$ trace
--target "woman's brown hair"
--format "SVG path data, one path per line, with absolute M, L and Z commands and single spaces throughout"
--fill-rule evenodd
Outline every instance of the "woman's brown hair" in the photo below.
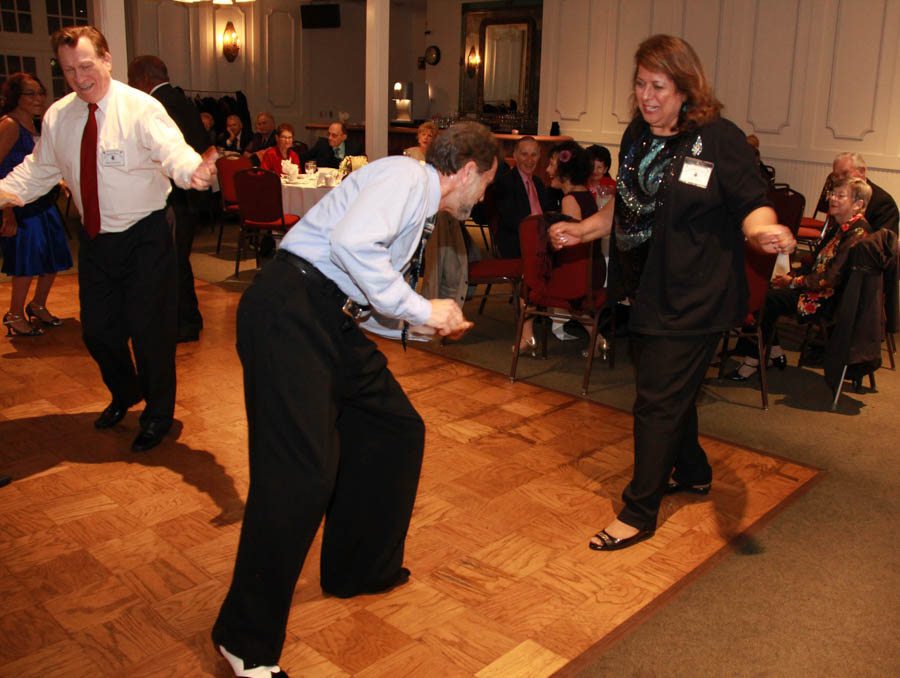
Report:
M 682 132 L 706 125 L 719 117 L 722 105 L 715 97 L 697 55 L 689 43 L 677 37 L 661 34 L 650 37 L 641 43 L 635 55 L 634 80 L 637 76 L 637 70 L 641 66 L 650 71 L 664 73 L 672 79 L 677 90 L 686 97 L 685 105 L 679 113 L 677 131 Z M 631 101 L 633 119 L 639 119 L 641 115 L 636 99 L 632 90 Z

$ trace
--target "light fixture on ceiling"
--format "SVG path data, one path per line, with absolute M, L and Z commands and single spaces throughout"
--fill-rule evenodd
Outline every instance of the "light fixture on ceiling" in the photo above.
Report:
M 223 55 L 227 61 L 232 62 L 237 58 L 240 50 L 240 39 L 232 22 L 228 21 L 222 35 L 223 45 Z

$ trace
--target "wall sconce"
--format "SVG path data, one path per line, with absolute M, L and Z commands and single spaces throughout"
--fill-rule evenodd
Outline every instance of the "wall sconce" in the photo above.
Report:
M 466 70 L 468 77 L 472 78 L 474 77 L 481 62 L 481 60 L 474 46 L 472 46 L 466 60 Z
M 228 62 L 233 62 L 238 56 L 240 49 L 240 39 L 232 22 L 228 20 L 222 36 L 223 42 L 223 55 Z

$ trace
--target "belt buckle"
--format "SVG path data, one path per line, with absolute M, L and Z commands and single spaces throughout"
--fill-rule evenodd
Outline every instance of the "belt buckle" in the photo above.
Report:
M 355 320 L 358 320 L 365 310 L 362 307 L 348 296 L 342 307 L 342 312 Z

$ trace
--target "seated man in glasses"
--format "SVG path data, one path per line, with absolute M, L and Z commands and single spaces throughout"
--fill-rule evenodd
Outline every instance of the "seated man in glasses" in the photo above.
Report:
M 306 161 L 315 161 L 318 167 L 338 168 L 345 156 L 363 155 L 363 151 L 360 147 L 348 139 L 347 128 L 343 122 L 334 122 L 329 126 L 327 138 L 319 138 L 315 145 L 301 155 L 301 164 L 305 165 Z

